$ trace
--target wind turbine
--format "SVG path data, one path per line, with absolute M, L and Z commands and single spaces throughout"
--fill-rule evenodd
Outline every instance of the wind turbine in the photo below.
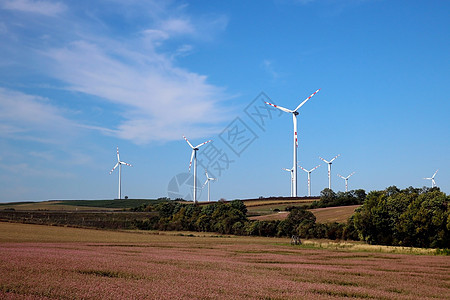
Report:
M 311 194 L 311 181 L 310 176 L 312 171 L 313 171 L 319 167 L 321 166 L 319 165 L 310 170 L 307 170 L 300 166 L 299 167 L 306 172 L 307 172 L 308 176 L 308 195 L 310 198 Z
M 122 161 L 120 161 L 119 152 L 118 146 L 117 148 L 117 162 L 116 164 L 110 172 L 109 174 L 111 175 L 112 172 L 118 167 L 119 167 L 119 180 L 118 195 L 118 199 L 121 199 L 121 165 L 123 165 L 132 166 L 132 165 Z
M 215 178 L 209 177 L 208 172 L 207 174 L 207 169 L 205 169 L 205 174 L 207 179 L 206 180 L 202 188 L 207 184 L 208 184 L 208 202 L 210 202 L 210 181 L 213 180 L 218 180 Z
M 321 160 L 328 164 L 328 174 L 329 184 L 328 188 L 331 189 L 331 165 L 334 160 L 341 155 L 339 154 L 333 158 L 329 161 L 326 160 L 321 157 L 319 157 Z
M 435 173 L 434 173 L 432 177 L 428 178 L 424 178 L 424 179 L 431 180 L 432 184 L 432 187 L 435 187 L 436 185 L 436 183 L 434 179 L 435 175 L 436 175 L 438 171 L 437 169 Z
M 346 177 L 344 177 L 339 174 L 336 174 L 340 177 L 345 180 L 345 191 L 348 192 L 348 180 L 351 176 L 355 174 L 355 172 L 352 173 Z
M 291 169 L 281 168 L 284 170 L 290 172 L 291 182 L 291 192 L 290 196 L 293 197 L 293 168 Z
M 193 199 L 194 203 L 197 203 L 196 186 L 196 172 L 197 164 L 196 153 L 198 150 L 198 148 L 207 143 L 211 141 L 212 140 L 209 140 L 194 147 L 188 140 L 185 136 L 183 136 L 186 141 L 191 148 L 192 148 L 192 152 L 189 167 L 189 173 L 190 171 L 193 158 L 194 160 L 194 173 L 193 178 L 194 176 L 193 195 Z
M 272 104 L 268 102 L 265 102 L 265 103 L 281 110 L 288 113 L 291 113 L 293 118 L 293 129 L 294 133 L 293 140 L 293 190 L 292 196 L 297 198 L 297 149 L 298 145 L 297 132 L 297 121 L 298 109 L 304 105 L 307 101 L 317 93 L 320 89 L 316 91 L 307 98 L 302 102 L 299 104 L 295 110 L 290 110 L 283 107 Z

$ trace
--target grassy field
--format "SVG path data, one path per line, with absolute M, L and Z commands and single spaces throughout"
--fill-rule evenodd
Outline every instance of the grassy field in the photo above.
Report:
M 334 222 L 345 223 L 348 219 L 354 212 L 354 210 L 360 205 L 354 205 L 350 206 L 345 206 L 335 207 L 321 208 L 309 210 L 316 216 L 316 221 L 319 223 L 329 223 Z M 284 211 L 280 209 L 280 212 L 273 213 L 273 208 L 270 214 L 262 214 L 255 216 L 250 216 L 249 219 L 254 220 L 268 221 L 275 220 L 284 220 L 288 216 L 288 212 Z M 254 210 L 250 213 L 255 213 L 259 211 Z
M 70 211 L 75 210 L 120 210 L 126 208 L 132 208 L 144 205 L 160 203 L 167 200 L 139 199 L 115 199 L 113 200 L 65 200 L 33 202 L 5 203 L 0 203 L 0 209 L 32 210 L 66 210 Z
M 253 217 L 251 216 L 256 216 L 273 215 L 275 210 L 277 209 L 281 211 L 285 211 L 286 207 L 293 206 L 306 206 L 318 199 L 314 198 L 309 199 L 287 200 L 274 199 L 262 200 L 256 200 L 244 201 L 245 204 L 248 210 L 248 216 Z
M 184 232 L 120 232 L 9 223 L 0 223 L 0 298 L 7 299 L 234 299 L 335 299 L 350 298 L 397 299 L 450 299 L 450 261 L 447 257 L 430 255 L 433 250 L 392 247 L 369 246 L 361 243 L 335 243 L 327 241 L 304 241 L 303 246 L 291 246 L 288 239 L 224 236 Z

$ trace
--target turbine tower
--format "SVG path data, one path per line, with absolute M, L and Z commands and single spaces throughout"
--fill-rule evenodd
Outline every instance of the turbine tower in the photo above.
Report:
M 193 200 L 195 204 L 197 203 L 196 186 L 196 172 L 197 164 L 196 153 L 198 150 L 198 148 L 207 143 L 211 141 L 212 140 L 209 140 L 194 147 L 188 140 L 185 136 L 183 136 L 186 141 L 191 148 L 192 148 L 192 152 L 189 167 L 189 173 L 190 171 L 193 158 L 194 160 L 194 173 L 193 177 L 194 182 L 193 187 Z
M 429 178 L 425 178 L 423 179 L 430 180 L 431 180 L 432 184 L 432 187 L 436 187 L 436 183 L 434 179 L 435 175 L 437 174 L 438 170 L 436 170 L 436 171 L 433 175 L 433 176 Z
M 293 197 L 293 168 L 291 169 L 281 168 L 284 170 L 290 172 L 291 184 L 291 189 L 290 196 Z
M 215 178 L 209 177 L 208 172 L 207 174 L 207 169 L 205 169 L 205 174 L 207 179 L 206 180 L 202 188 L 207 184 L 208 184 L 208 202 L 210 202 L 210 181 L 213 180 L 218 180 Z
M 279 106 L 266 102 L 265 103 L 281 110 L 288 113 L 291 113 L 293 118 L 293 133 L 294 131 L 293 140 L 293 191 L 292 195 L 293 197 L 297 197 L 297 149 L 298 145 L 297 132 L 297 120 L 298 110 L 312 97 L 321 89 L 319 89 L 316 91 L 307 98 L 302 102 L 299 104 L 295 110 L 290 110 L 283 107 Z
M 348 192 L 348 180 L 351 176 L 355 174 L 355 172 L 352 173 L 346 177 L 344 177 L 339 174 L 336 174 L 340 177 L 345 180 L 345 192 Z
M 321 157 L 319 157 L 321 160 L 328 164 L 328 174 L 329 184 L 328 188 L 331 189 L 331 165 L 334 160 L 341 155 L 339 154 L 333 158 L 329 161 L 326 160 Z
M 111 175 L 112 172 L 118 167 L 119 167 L 119 176 L 118 199 L 121 199 L 121 165 L 123 165 L 132 166 L 132 165 L 122 161 L 120 161 L 119 152 L 119 150 L 117 146 L 117 162 L 116 164 L 110 172 L 109 174 Z
M 319 165 L 310 170 L 307 170 L 300 166 L 299 167 L 306 172 L 307 172 L 308 176 L 308 196 L 311 197 L 311 181 L 310 176 L 312 171 L 313 171 L 319 167 L 321 166 Z

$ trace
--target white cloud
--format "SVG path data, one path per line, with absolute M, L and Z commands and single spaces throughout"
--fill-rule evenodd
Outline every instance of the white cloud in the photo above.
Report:
M 7 0 L 2 3 L 2 7 L 3 9 L 19 11 L 23 12 L 39 14 L 49 16 L 54 16 L 62 13 L 66 10 L 66 6 L 59 2 L 42 1 L 24 0 Z
M 190 21 L 186 19 L 175 18 L 171 18 L 163 21 L 160 26 L 160 30 L 164 32 L 166 32 L 171 35 L 187 35 L 194 34 L 196 31 Z
M 70 113 L 52 104 L 49 100 L 43 97 L 23 93 L 3 88 L 0 87 L 0 137 L 15 140 L 22 140 L 48 144 L 57 144 L 67 138 L 74 136 L 80 125 L 64 116 Z
M 29 95 L 20 92 L 14 91 L 0 87 L 0 122 L 10 122 L 10 125 L 1 124 L 3 125 L 12 127 L 11 124 L 16 124 L 24 130 L 27 128 L 35 128 L 35 126 L 44 127 L 52 127 L 56 124 L 63 126 L 70 124 L 72 122 L 61 116 L 62 111 L 49 103 L 48 99 L 39 96 Z
M 57 26 L 42 25 L 38 22 L 33 24 L 33 31 L 27 43 L 35 46 L 34 50 L 26 52 L 26 60 L 42 78 L 49 77 L 57 80 L 65 90 L 78 92 L 98 97 L 102 100 L 92 100 L 107 106 L 108 111 L 119 115 L 119 119 L 115 118 L 115 124 L 105 124 L 98 118 L 94 124 L 82 124 L 71 120 L 72 112 L 68 113 L 58 107 L 60 99 L 51 99 L 51 104 L 47 99 L 21 94 L 14 94 L 21 100 L 14 104 L 9 100 L 2 104 L 9 111 L 15 110 L 21 117 L 22 123 L 9 120 L 8 131 L 29 131 L 31 122 L 39 123 L 38 129 L 46 126 L 45 120 L 53 120 L 74 128 L 94 129 L 106 135 L 113 135 L 139 143 L 147 143 L 151 141 L 168 141 L 178 139 L 184 134 L 194 138 L 217 133 L 228 116 L 222 103 L 226 98 L 224 89 L 208 82 L 207 76 L 179 67 L 176 60 L 186 56 L 194 49 L 192 43 L 203 42 L 225 28 L 228 18 L 221 16 L 202 18 L 193 18 L 185 12 L 186 6 L 171 7 L 152 2 L 145 8 L 142 3 L 130 6 L 118 3 L 107 11 L 97 7 L 98 12 L 94 17 L 77 14 L 67 9 L 64 19 L 58 20 Z M 103 15 L 112 12 L 124 16 L 124 21 L 145 15 L 147 21 L 118 36 L 111 33 L 116 25 Z M 62 12 L 65 6 L 50 2 L 23 0 L 8 2 L 2 6 L 18 10 L 25 10 L 25 4 L 30 4 L 35 11 L 40 3 L 50 12 Z M 42 111 L 41 115 L 33 115 L 31 111 Z M 8 90 L 2 89 L 0 95 L 4 97 Z M 22 138 L 31 138 L 31 135 L 21 134 Z M 78 109 L 87 111 L 89 107 L 85 106 Z M 46 35 L 47 39 L 33 37 Z M 0 117 L 6 117 L 6 113 L 0 113 Z M 27 20 L 22 18 L 21 22 L 26 24 Z
M 219 130 L 215 125 L 226 119 L 226 114 L 220 108 L 220 101 L 224 99 L 223 89 L 207 83 L 207 77 L 175 66 L 171 58 L 191 50 L 191 46 L 185 45 L 175 50 L 172 56 L 158 53 L 149 47 L 146 51 L 138 52 L 127 49 L 125 46 L 103 40 L 101 46 L 92 42 L 82 41 L 76 41 L 65 47 L 47 50 L 43 55 L 47 56 L 49 69 L 53 76 L 61 79 L 68 84 L 67 89 L 97 96 L 117 104 L 122 112 L 123 121 L 116 128 L 120 137 L 139 143 L 146 143 L 156 139 L 164 141 L 178 139 L 184 133 L 192 132 L 193 137 L 198 137 L 215 133 Z M 161 38 L 165 35 L 153 30 L 152 34 L 158 33 Z M 140 42 L 144 43 L 146 36 Z
M 264 71 L 266 71 L 273 79 L 277 79 L 279 76 L 279 75 L 274 69 L 273 62 L 269 60 L 265 59 L 262 63 L 261 65 Z

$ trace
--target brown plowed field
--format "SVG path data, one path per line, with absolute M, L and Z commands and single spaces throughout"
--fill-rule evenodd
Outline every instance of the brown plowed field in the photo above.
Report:
M 353 214 L 356 208 L 361 205 L 354 205 L 350 206 L 345 206 L 335 207 L 321 208 L 309 210 L 316 216 L 316 221 L 319 223 L 330 223 L 335 222 L 342 223 L 346 222 L 349 217 Z M 248 219 L 255 220 L 265 221 L 278 220 L 283 220 L 287 217 L 289 213 L 284 211 L 281 211 L 276 213 L 265 215 L 257 216 L 253 216 Z

